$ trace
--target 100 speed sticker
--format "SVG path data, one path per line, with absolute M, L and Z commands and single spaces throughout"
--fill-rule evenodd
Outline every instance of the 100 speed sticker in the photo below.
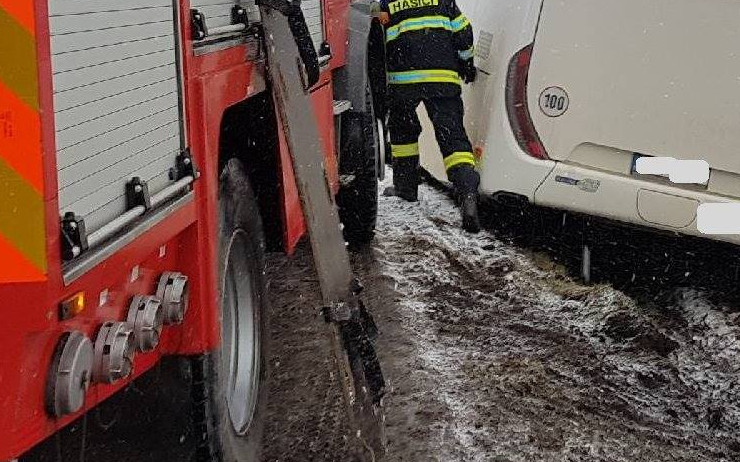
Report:
M 563 115 L 568 110 L 569 104 L 569 98 L 567 92 L 561 87 L 554 86 L 544 89 L 539 98 L 539 105 L 542 112 L 549 117 L 558 117 Z

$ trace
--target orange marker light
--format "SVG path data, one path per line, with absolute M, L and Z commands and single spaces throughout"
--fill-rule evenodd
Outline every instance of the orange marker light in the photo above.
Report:
M 66 320 L 78 315 L 85 310 L 85 296 L 84 292 L 78 292 L 70 298 L 62 302 L 60 305 L 59 315 L 61 320 Z

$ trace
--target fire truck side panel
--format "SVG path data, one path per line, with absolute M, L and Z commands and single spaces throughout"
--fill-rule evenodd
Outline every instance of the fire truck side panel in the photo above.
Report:
M 52 70 L 50 40 L 48 22 L 48 6 L 46 2 L 35 0 L 25 0 L 21 3 L 26 3 L 35 8 L 37 43 L 37 55 L 39 83 L 39 100 L 42 109 L 40 137 L 43 154 L 43 168 L 46 227 L 46 250 L 48 265 L 48 277 L 44 292 L 48 298 L 44 297 L 38 301 L 48 307 L 50 303 L 58 303 L 58 295 L 63 286 L 62 282 L 62 265 L 60 235 L 61 229 L 58 212 L 58 190 L 56 153 L 56 142 L 53 88 L 51 76 Z M 4 287 L 0 282 L 0 293 Z M 11 2 L 16 0 L 3 0 Z
M 281 195 L 283 207 L 284 224 L 283 237 L 285 250 L 290 255 L 294 254 L 295 249 L 306 230 L 306 225 L 302 210 L 302 206 L 298 192 L 295 175 L 292 168 L 292 161 L 284 132 L 281 129 L 278 133 L 281 169 L 281 177 L 283 186 Z
M 35 263 L 24 254 L 28 251 L 4 235 L 6 230 L 0 230 L 0 253 L 3 257 L 3 263 L 0 267 L 0 296 L 3 301 L 4 320 L 0 341 L 0 410 L 0 460 L 8 459 L 34 441 L 32 436 L 24 438 L 18 434 L 22 431 L 29 433 L 38 432 L 38 419 L 27 428 L 13 419 L 24 409 L 38 409 L 38 405 L 28 406 L 29 392 L 23 388 L 30 382 L 40 384 L 44 382 L 49 347 L 56 339 L 46 329 L 53 324 L 53 318 L 48 318 L 50 301 L 54 299 L 58 289 L 55 283 L 61 279 L 59 260 L 58 240 L 45 238 L 59 231 L 56 203 L 55 161 L 53 156 L 54 148 L 53 115 L 50 114 L 52 89 L 49 81 L 30 76 L 31 86 L 24 90 L 17 88 L 12 80 L 8 81 L 7 71 L 17 71 L 18 67 L 31 69 L 39 75 L 48 75 L 50 71 L 46 5 L 34 5 L 34 0 L 0 0 L 0 18 L 6 31 L 19 33 L 20 37 L 9 38 L 9 43 L 20 44 L 19 40 L 28 41 L 31 49 L 24 57 L 28 62 L 12 62 L 13 56 L 4 54 L 0 58 L 0 94 L 0 163 L 12 168 L 3 173 L 3 188 L 8 187 L 8 172 L 15 172 L 35 189 L 44 208 L 41 217 L 26 217 L 23 209 L 15 211 L 8 208 L 8 195 L 0 196 L 0 220 L 25 220 L 27 227 L 40 229 L 44 242 L 33 243 L 41 249 L 43 264 Z M 13 162 L 24 158 L 21 164 Z
M 36 77 L 39 67 L 43 68 L 43 63 L 39 63 L 35 56 L 43 53 L 44 33 L 44 22 L 35 20 L 32 0 L 16 1 L 5 0 L 0 3 L 0 18 L 8 40 L 17 49 L 4 52 L 0 55 L 0 175 L 3 193 L 0 203 L 0 252 L 4 261 L 0 271 L 0 283 L 43 281 L 47 279 L 50 263 L 46 250 L 44 204 L 55 196 L 48 181 L 44 181 L 45 165 L 40 137 L 41 121 L 44 115 L 42 103 L 44 96 Z
M 10 342 L 3 342 L 4 358 L 8 362 L 2 365 L 3 379 L 0 383 L 0 394 L 4 411 L 0 417 L 0 460 L 9 459 L 18 455 L 69 423 L 128 384 L 126 380 L 113 385 L 92 385 L 88 393 L 85 405 L 80 412 L 58 419 L 52 419 L 45 413 L 45 402 L 47 375 L 57 341 L 63 332 L 78 330 L 93 340 L 101 323 L 113 319 L 125 319 L 131 298 L 135 295 L 154 293 L 160 273 L 180 267 L 192 276 L 195 288 L 198 274 L 192 258 L 181 249 L 193 247 L 190 229 L 196 216 L 195 204 L 192 200 L 147 232 L 146 239 L 136 239 L 132 243 L 66 288 L 54 290 L 54 285 L 48 284 L 47 297 L 18 287 L 11 292 L 18 299 L 8 305 L 11 316 L 20 320 L 9 333 Z M 156 364 L 162 354 L 176 350 L 186 342 L 189 323 L 181 328 L 165 328 L 159 349 L 152 353 L 135 355 L 133 380 Z M 58 322 L 58 301 L 84 291 L 87 309 L 70 320 Z M 197 303 L 192 303 L 188 319 L 198 319 L 204 316 Z M 0 295 L 8 290 L 3 286 Z
M 263 63 L 250 61 L 252 45 L 243 43 L 205 54 L 196 54 L 191 39 L 182 42 L 183 109 L 188 146 L 202 175 L 193 185 L 193 191 L 142 217 L 112 252 L 65 282 L 70 266 L 61 267 L 60 213 L 83 200 L 86 188 L 79 187 L 80 199 L 63 190 L 85 180 L 85 176 L 116 168 L 116 159 L 110 158 L 100 167 L 61 170 L 85 159 L 84 153 L 75 158 L 57 157 L 57 149 L 107 138 L 105 130 L 72 139 L 59 134 L 102 121 L 113 121 L 130 109 L 120 96 L 124 91 L 141 96 L 135 102 L 142 105 L 177 87 L 168 75 L 157 79 L 93 95 L 90 90 L 106 91 L 105 86 L 95 87 L 95 75 L 78 88 L 84 73 L 95 69 L 102 81 L 116 79 L 115 71 L 103 64 L 104 54 L 77 44 L 77 62 L 58 58 L 66 42 L 86 28 L 77 18 L 58 16 L 82 4 L 102 16 L 113 0 L 87 0 L 83 2 L 50 1 L 56 9 L 51 19 L 63 35 L 50 37 L 48 0 L 0 0 L 0 20 L 5 13 L 21 26 L 35 30 L 38 94 L 36 131 L 28 135 L 27 157 L 36 156 L 42 172 L 31 172 L 29 182 L 36 186 L 43 206 L 42 218 L 33 224 L 41 227 L 44 269 L 27 274 L 0 273 L 0 295 L 6 320 L 0 341 L 0 460 L 14 459 L 118 391 L 156 364 L 161 356 L 171 354 L 200 354 L 216 348 L 219 336 L 214 308 L 218 302 L 217 250 L 214 235 L 217 229 L 219 156 L 221 125 L 227 109 L 266 90 Z M 58 419 L 51 418 L 45 408 L 49 372 L 56 345 L 64 332 L 78 330 L 94 341 L 102 322 L 125 320 L 133 295 L 154 295 L 159 276 L 166 271 L 179 271 L 190 277 L 190 308 L 182 326 L 166 326 L 155 353 L 136 353 L 133 376 L 114 385 L 92 384 L 81 411 Z M 336 193 L 338 182 L 334 126 L 332 70 L 346 62 L 346 32 L 341 31 L 349 0 L 326 0 L 326 35 L 332 46 L 333 58 L 313 93 L 315 114 L 320 123 L 331 186 Z M 277 132 L 280 148 L 283 210 L 276 210 L 284 229 L 265 230 L 282 234 L 287 250 L 292 250 L 306 229 L 282 130 Z M 170 37 L 160 43 L 143 38 L 140 54 L 128 43 L 119 44 L 106 33 L 94 33 L 97 45 L 108 42 L 122 60 L 130 59 L 141 64 L 132 74 L 142 74 L 147 63 L 178 72 L 177 63 L 152 61 L 156 56 L 170 55 Z M 166 0 L 129 0 L 111 21 L 126 22 L 131 31 L 160 27 L 141 23 L 130 10 Z M 130 165 L 130 170 L 99 181 L 118 181 L 136 173 L 146 173 L 158 189 L 170 181 L 163 174 L 175 161 L 169 156 L 167 168 L 163 160 L 156 173 L 143 170 L 148 164 Z M 0 162 L 6 161 L 8 122 L 21 136 L 27 133 L 7 119 L 4 100 L 0 99 Z M 60 319 L 60 303 L 79 293 L 84 294 L 84 310 L 67 320 Z M 190 3 L 182 0 L 179 19 L 182 37 L 191 37 Z M 115 216 L 110 208 L 107 215 L 90 219 L 94 227 Z M 180 150 L 176 142 L 161 155 L 166 156 Z M 78 72 L 79 81 L 66 79 L 62 74 Z M 136 142 L 147 144 L 146 132 L 139 132 Z M 79 99 L 64 99 L 77 88 Z M 152 22 L 175 23 L 163 16 Z M 68 90 L 54 92 L 54 82 Z M 57 47 L 57 58 L 52 55 L 53 42 Z M 78 105 L 91 111 L 75 112 Z M 0 71 L 0 92 L 5 84 Z M 170 109 L 171 100 L 159 109 Z M 0 196 L 0 219 L 4 207 Z M 0 228 L 0 251 L 4 242 Z M 105 21 L 99 15 L 99 30 Z M 164 2 L 156 10 L 162 15 Z M 222 0 L 198 0 L 214 3 Z M 179 129 L 171 137 L 180 137 Z
M 0 284 L 8 325 L 0 341 L 4 353 L 0 358 L 0 404 L 3 410 L 0 419 L 0 460 L 8 460 L 18 456 L 118 391 L 154 365 L 163 354 L 178 353 L 200 353 L 213 349 L 215 340 L 212 306 L 215 299 L 215 276 L 202 261 L 207 261 L 208 255 L 200 255 L 200 251 L 210 251 L 213 232 L 202 220 L 196 224 L 196 217 L 206 211 L 208 202 L 215 202 L 215 198 L 196 202 L 190 196 L 183 199 L 184 205 L 174 208 L 165 221 L 161 221 L 107 259 L 65 287 L 61 270 L 59 210 L 57 199 L 56 135 L 53 102 L 52 75 L 45 1 L 36 2 L 38 22 L 38 55 L 44 162 L 44 199 L 46 218 L 45 247 L 49 263 L 47 283 Z M 50 418 L 45 410 L 46 385 L 51 361 L 58 341 L 63 332 L 78 330 L 94 340 L 101 323 L 105 321 L 125 319 L 132 296 L 154 294 L 160 274 L 176 269 L 191 277 L 192 303 L 184 326 L 165 328 L 157 352 L 136 355 L 133 376 L 114 385 L 92 385 L 87 395 L 85 406 L 79 412 L 57 419 Z M 59 321 L 59 302 L 79 292 L 84 292 L 86 310 L 67 321 Z M 199 181 L 194 195 L 214 196 L 215 187 Z M 238 81 L 238 77 L 226 75 L 222 78 Z
M 279 132 L 280 161 L 282 168 L 282 181 L 283 185 L 282 196 L 284 220 L 284 246 L 287 253 L 292 254 L 300 239 L 306 233 L 306 227 L 292 165 L 291 157 L 284 134 Z M 333 114 L 333 86 L 326 73 L 322 77 L 322 83 L 312 92 L 315 114 L 320 126 L 327 127 L 321 139 L 326 157 L 326 170 L 330 187 L 335 195 L 339 190 L 339 179 L 334 127 Z

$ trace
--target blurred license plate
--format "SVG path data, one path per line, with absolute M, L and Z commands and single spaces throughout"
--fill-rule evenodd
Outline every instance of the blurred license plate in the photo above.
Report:
M 658 166 L 647 167 L 655 171 L 673 172 L 674 178 L 668 173 L 641 173 L 637 171 L 637 164 L 639 159 L 653 157 L 637 153 L 633 153 L 632 162 L 630 172 L 633 176 L 638 176 L 643 179 L 649 180 L 666 181 L 678 184 L 696 186 L 706 188 L 708 185 L 708 175 L 700 180 L 693 178 L 689 180 L 685 180 L 687 165 L 690 170 L 691 176 L 700 176 L 693 173 L 700 173 L 700 169 L 692 164 L 699 163 L 703 163 L 705 170 L 709 166 L 703 161 L 677 161 L 685 171 L 675 170 L 676 159 L 668 158 L 654 158 Z M 660 161 L 667 161 L 672 162 L 664 164 Z M 692 167 L 696 167 L 695 171 Z

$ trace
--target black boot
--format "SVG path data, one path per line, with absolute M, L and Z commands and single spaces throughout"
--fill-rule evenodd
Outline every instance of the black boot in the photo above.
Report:
M 460 203 L 462 218 L 462 226 L 465 231 L 475 234 L 480 232 L 480 223 L 478 213 L 478 195 L 474 193 L 469 193 L 462 196 Z
M 406 201 L 411 202 L 418 202 L 418 188 L 403 188 L 395 186 L 389 186 L 384 190 L 383 195 L 387 197 L 398 197 Z

